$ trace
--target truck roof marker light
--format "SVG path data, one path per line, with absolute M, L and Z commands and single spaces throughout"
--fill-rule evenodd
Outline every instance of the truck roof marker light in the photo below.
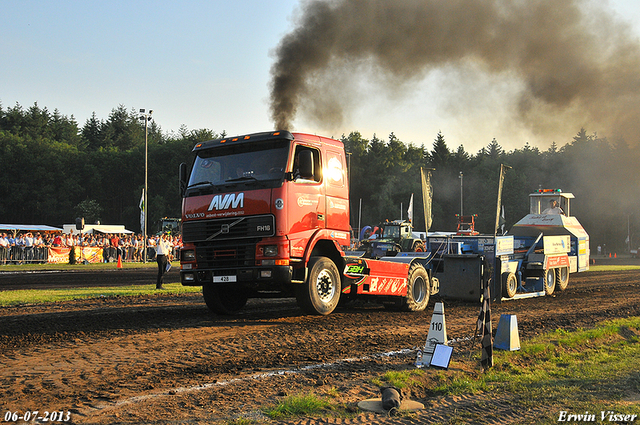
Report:
M 540 193 L 560 193 L 563 191 L 560 189 L 538 189 L 537 192 Z
M 250 136 L 244 136 L 244 140 L 249 140 L 250 138 Z
M 224 143 L 228 140 L 225 139 L 223 140 L 221 140 L 220 143 Z
M 235 142 L 239 140 L 237 137 L 235 139 L 234 137 L 231 141 Z
M 202 147 L 202 143 L 199 143 L 194 147 L 198 148 Z
M 280 132 L 274 132 L 273 135 L 276 136 L 280 135 Z

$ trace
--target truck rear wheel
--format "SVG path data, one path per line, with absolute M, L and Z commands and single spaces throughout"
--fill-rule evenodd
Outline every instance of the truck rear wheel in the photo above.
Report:
M 305 312 L 309 314 L 328 315 L 335 309 L 339 301 L 341 284 L 340 275 L 336 266 L 330 258 L 322 257 L 312 257 L 309 262 L 309 274 L 306 283 L 296 286 L 296 297 L 299 307 Z
M 556 276 L 555 269 L 548 269 L 543 272 L 544 284 L 544 289 L 545 295 L 552 295 L 555 289 L 556 283 Z
M 502 274 L 503 288 L 503 292 L 504 296 L 508 298 L 512 298 L 516 295 L 517 291 L 518 284 L 516 275 L 512 272 L 506 272 Z
M 569 271 L 568 267 L 562 267 L 555 270 L 557 274 L 556 279 L 557 285 L 559 290 L 562 291 L 566 290 L 567 287 L 569 282 Z
M 227 285 L 204 284 L 203 287 L 203 296 L 206 304 L 210 311 L 222 315 L 231 315 L 237 313 L 246 305 L 248 298 L 247 294 L 245 293 L 239 288 Z
M 423 311 L 428 305 L 430 296 L 431 288 L 429 276 L 424 267 L 418 263 L 414 263 L 409 270 L 407 284 L 407 294 L 401 307 L 402 311 L 410 311 L 414 312 L 419 311 Z

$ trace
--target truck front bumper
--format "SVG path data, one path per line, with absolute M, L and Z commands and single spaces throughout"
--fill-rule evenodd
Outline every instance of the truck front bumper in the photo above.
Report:
M 226 269 L 222 270 L 204 269 L 180 270 L 181 282 L 183 286 L 202 286 L 206 284 L 267 284 L 287 284 L 292 283 L 293 271 L 291 266 L 259 266 L 255 267 L 248 267 L 237 269 Z

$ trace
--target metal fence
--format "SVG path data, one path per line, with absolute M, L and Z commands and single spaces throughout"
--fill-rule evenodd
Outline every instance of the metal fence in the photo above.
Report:
M 11 264 L 34 263 L 48 263 L 48 248 L 44 247 L 10 246 L 12 247 L 0 247 L 0 264 Z
M 0 265 L 17 264 L 43 264 L 49 262 L 49 246 L 38 247 L 13 246 L 9 247 L 0 247 Z M 112 246 L 103 248 L 102 253 L 102 262 L 116 262 L 120 254 L 122 262 L 143 262 L 143 248 L 129 247 L 121 247 L 117 248 Z M 156 261 L 156 247 L 147 247 L 147 261 Z M 173 259 L 177 259 L 179 254 L 179 248 L 173 248 Z

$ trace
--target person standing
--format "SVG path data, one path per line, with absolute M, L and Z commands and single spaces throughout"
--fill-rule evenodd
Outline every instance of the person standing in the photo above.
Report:
M 9 248 L 9 241 L 5 232 L 4 234 L 0 234 L 0 264 L 5 265 L 7 261 Z
M 167 271 L 168 261 L 168 256 L 172 248 L 171 243 L 167 234 L 163 232 L 163 235 L 158 239 L 156 249 L 156 259 L 158 266 L 158 274 L 157 278 L 156 289 L 163 289 L 163 279 L 164 275 Z

